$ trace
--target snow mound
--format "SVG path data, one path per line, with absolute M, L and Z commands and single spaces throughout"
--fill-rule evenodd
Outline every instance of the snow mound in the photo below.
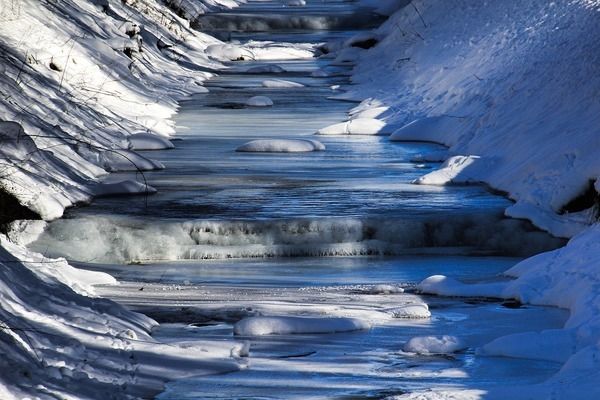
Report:
M 367 288 L 366 292 L 370 294 L 390 294 L 403 293 L 404 289 L 398 286 L 389 284 L 377 284 Z
M 286 80 L 278 79 L 270 79 L 262 82 L 262 86 L 266 88 L 297 88 L 304 87 L 304 85 L 300 83 Z
M 121 149 L 116 150 L 108 150 L 101 153 L 98 157 L 98 162 L 106 171 L 111 172 L 136 171 L 147 171 L 164 169 L 164 165 L 161 163 L 143 156 L 133 151 Z
M 353 318 L 323 318 L 301 317 L 276 316 L 270 317 L 249 317 L 242 320 L 234 325 L 234 334 L 242 336 L 278 335 L 287 334 L 307 334 L 328 333 L 345 332 L 370 329 L 371 325 L 364 321 Z
M 417 289 L 422 293 L 433 294 L 448 296 L 478 297 L 501 298 L 503 290 L 506 288 L 506 282 L 483 283 L 474 285 L 466 284 L 449 277 L 442 275 L 434 275 L 425 279 L 417 285 Z
M 346 122 L 334 124 L 316 131 L 318 135 L 386 135 L 386 128 L 387 124 L 381 120 L 369 118 L 357 118 Z
M 273 106 L 273 102 L 269 97 L 265 96 L 254 96 L 247 100 L 245 104 L 248 106 L 253 107 L 266 107 Z
M 480 156 L 455 156 L 451 157 L 443 163 L 439 169 L 429 173 L 412 182 L 416 184 L 435 185 L 443 185 L 463 183 L 475 183 L 479 182 L 469 174 L 468 169 L 471 165 L 480 160 Z
M 170 149 L 174 148 L 173 143 L 167 139 L 163 137 L 148 133 L 143 132 L 141 133 L 137 133 L 129 136 L 128 139 L 131 145 L 131 150 L 157 150 Z
M 467 347 L 460 338 L 448 335 L 444 335 L 442 336 L 420 336 L 411 338 L 403 347 L 402 351 L 412 353 L 429 355 L 427 354 L 450 354 L 464 349 Z
M 158 191 L 149 185 L 133 180 L 123 180 L 123 181 L 108 183 L 99 183 L 94 189 L 95 196 L 109 196 L 120 195 L 143 194 L 154 194 Z
M 245 72 L 249 74 L 275 74 L 287 72 L 286 71 L 283 67 L 273 64 L 266 64 L 264 65 L 260 65 L 252 67 L 246 70 Z
M 320 151 L 325 150 L 325 145 L 318 141 L 307 139 L 262 139 L 260 140 L 253 140 L 237 148 L 236 151 L 241 152 L 305 152 Z
M 213 44 L 206 47 L 205 52 L 208 56 L 217 60 L 222 61 L 231 61 L 254 60 L 255 58 L 254 54 L 249 50 L 243 47 L 237 45 L 229 44 Z

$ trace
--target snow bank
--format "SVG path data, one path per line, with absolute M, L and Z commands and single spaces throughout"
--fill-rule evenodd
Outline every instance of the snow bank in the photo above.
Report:
M 364 321 L 353 318 L 322 318 L 300 317 L 278 316 L 272 316 L 270 317 L 249 317 L 242 320 L 234 325 L 234 334 L 242 336 L 276 335 L 293 334 L 317 334 L 343 332 L 370 329 L 371 325 Z
M 600 104 L 595 100 L 600 89 L 600 78 L 595 71 L 600 61 L 597 20 L 600 3 L 586 0 L 559 2 L 510 0 L 499 2 L 421 0 L 413 7 L 401 8 L 375 32 L 382 40 L 366 52 L 359 53 L 351 88 L 341 98 L 348 100 L 367 99 L 357 113 L 378 107 L 389 107 L 377 117 L 398 128 L 390 136 L 391 141 L 434 141 L 448 146 L 448 157 L 424 157 L 421 161 L 446 161 L 441 168 L 418 179 L 416 183 L 433 184 L 482 182 L 507 193 L 516 203 L 505 211 L 508 216 L 529 219 L 536 225 L 558 236 L 573 237 L 565 248 L 536 256 L 522 262 L 506 273 L 516 280 L 473 284 L 465 284 L 444 276 L 433 276 L 420 283 L 421 292 L 455 296 L 510 298 L 526 303 L 569 308 L 571 315 L 564 329 L 504 336 L 478 349 L 481 354 L 534 358 L 565 362 L 560 372 L 545 382 L 535 385 L 496 389 L 487 392 L 435 390 L 404 395 L 398 398 L 563 398 L 586 399 L 598 396 L 600 325 L 600 284 L 600 231 L 597 212 L 600 166 L 597 150 L 600 146 Z
M 175 130 L 170 118 L 176 111 L 176 99 L 192 93 L 206 91 L 201 82 L 212 75 L 201 71 L 221 66 L 206 57 L 204 49 L 218 40 L 190 29 L 188 22 L 162 4 L 149 0 L 114 2 L 71 0 L 51 3 L 28 0 L 18 1 L 0 0 L 2 50 L 0 54 L 0 90 L 11 95 L 0 99 L 0 130 L 3 144 L 0 148 L 0 163 L 7 174 L 3 174 L 2 187 L 22 204 L 46 219 L 59 218 L 67 206 L 88 201 L 94 196 L 90 187 L 109 170 L 132 169 L 132 163 L 114 154 L 127 155 L 141 169 L 156 169 L 159 165 L 129 152 L 130 144 L 127 133 L 143 131 L 167 138 Z M 233 1 L 196 2 L 196 12 L 201 10 L 200 4 L 216 6 L 223 2 L 233 5 Z M 192 1 L 181 1 L 179 11 L 192 6 Z M 8 142 L 14 142 L 22 150 L 10 149 Z M 21 150 L 28 152 L 29 156 L 23 158 Z M 7 121 L 19 121 L 19 126 Z
M 237 148 L 236 151 L 241 152 L 304 152 L 321 151 L 325 150 L 325 146 L 320 141 L 305 139 L 265 139 L 261 140 L 254 140 L 243 145 Z
M 510 215 L 531 219 L 535 224 L 560 236 L 571 236 L 585 228 L 586 224 L 574 221 L 569 214 L 561 211 L 564 206 L 581 194 L 599 177 L 600 161 L 594 149 L 600 148 L 600 105 L 594 100 L 600 87 L 600 79 L 594 70 L 600 61 L 599 43 L 593 39 L 597 30 L 595 1 L 550 2 L 539 0 L 524 3 L 517 0 L 498 2 L 423 0 L 417 5 L 419 13 L 412 7 L 405 7 L 394 14 L 375 32 L 382 40 L 374 47 L 361 53 L 346 99 L 372 99 L 388 109 L 385 122 L 403 127 L 392 133 L 391 140 L 418 140 L 433 141 L 445 144 L 454 155 L 478 155 L 481 159 L 465 167 L 460 174 L 507 192 L 518 204 L 506 212 Z
M 121 1 L 71 0 L 52 2 L 0 0 L 0 92 L 7 94 L 0 97 L 0 190 L 46 220 L 59 218 L 66 207 L 89 201 L 94 195 L 121 192 L 146 192 L 149 188 L 139 183 L 103 184 L 98 181 L 107 171 L 157 169 L 163 166 L 130 150 L 173 147 L 165 138 L 175 131 L 170 117 L 176 112 L 178 98 L 207 90 L 200 84 L 212 74 L 202 71 L 220 67 L 219 63 L 209 60 L 204 51 L 215 39 L 190 29 L 189 22 L 176 15 L 203 11 L 221 4 L 236 5 L 235 0 L 179 1 L 173 10 L 154 0 Z M 142 315 L 130 312 L 114 302 L 94 297 L 94 284 L 116 284 L 110 275 L 74 269 L 63 259 L 52 259 L 30 252 L 0 235 L 0 397 L 4 399 L 151 398 L 161 390 L 165 381 L 187 375 L 237 371 L 241 365 L 231 356 L 236 350 L 208 342 L 162 344 L 152 338 L 149 332 L 157 323 Z M 13 223 L 11 235 L 25 244 L 40 235 L 43 223 L 27 224 Z M 128 136 L 140 130 L 148 134 Z
M 432 354 L 450 354 L 465 349 L 466 347 L 462 340 L 454 336 L 444 335 L 442 336 L 420 336 L 411 338 L 403 347 L 403 352 L 408 352 L 427 355 Z
M 254 96 L 247 100 L 245 104 L 248 106 L 253 107 L 266 107 L 273 106 L 273 102 L 269 97 L 265 96 Z
M 231 355 L 240 344 L 236 343 L 228 347 L 207 342 L 163 344 L 151 338 L 150 331 L 157 323 L 143 315 L 134 313 L 111 301 L 94 297 L 94 284 L 115 284 L 114 279 L 107 274 L 80 270 L 70 267 L 64 260 L 49 259 L 39 254 L 29 252 L 0 235 L 0 318 L 2 325 L 0 340 L 0 395 L 4 399 L 108 398 L 150 398 L 161 390 L 165 381 L 190 375 L 228 372 L 240 369 L 240 364 Z
M 422 292 L 456 296 L 479 296 L 516 299 L 523 303 L 557 306 L 571 310 L 565 329 L 523 333 L 501 337 L 479 349 L 480 354 L 530 358 L 566 362 L 559 373 L 536 389 L 544 392 L 551 391 L 564 394 L 565 398 L 588 398 L 589 393 L 598 393 L 594 385 L 600 377 L 599 361 L 592 361 L 600 352 L 600 264 L 600 224 L 596 224 L 584 232 L 572 238 L 566 247 L 529 258 L 507 271 L 506 274 L 515 278 L 511 281 L 475 284 L 465 284 L 443 276 L 436 276 L 425 279 L 418 287 Z M 578 387 L 581 383 L 587 390 L 578 392 Z
M 295 88 L 304 87 L 304 85 L 300 83 L 286 80 L 278 79 L 270 79 L 262 82 L 262 86 L 266 88 Z
M 175 148 L 174 147 L 173 143 L 168 140 L 167 138 L 144 132 L 145 133 L 137 133 L 129 136 L 128 139 L 131 145 L 131 149 L 136 150 L 159 150 Z
M 381 120 L 369 118 L 355 118 L 357 119 L 352 119 L 346 122 L 334 124 L 316 131 L 318 135 L 383 135 L 387 134 L 387 129 L 386 131 L 387 124 Z

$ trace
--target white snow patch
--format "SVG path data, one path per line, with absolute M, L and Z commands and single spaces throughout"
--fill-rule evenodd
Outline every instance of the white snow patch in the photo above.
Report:
M 429 173 L 415 180 L 413 183 L 429 185 L 443 185 L 463 183 L 477 183 L 478 181 L 469 174 L 468 169 L 472 164 L 478 161 L 481 157 L 472 155 L 470 156 L 455 156 L 451 157 L 443 163 L 439 169 Z
M 129 136 L 128 139 L 131 145 L 131 149 L 136 150 L 159 150 L 175 148 L 174 147 L 173 143 L 166 138 L 156 135 L 149 133 L 144 132 L 140 133 L 137 133 Z
M 427 304 L 425 303 L 416 303 L 412 304 L 408 304 L 399 306 L 384 310 L 395 318 L 406 319 L 425 319 L 431 317 L 431 313 Z
M 442 336 L 419 336 L 411 338 L 403 347 L 403 351 L 406 352 L 429 355 L 427 354 L 450 354 L 464 349 L 467 347 L 460 338 L 448 335 L 444 335 Z
M 277 335 L 290 334 L 300 334 L 329 333 L 344 332 L 370 329 L 370 323 L 354 318 L 324 318 L 301 317 L 277 316 L 269 317 L 249 317 L 242 320 L 235 324 L 233 334 L 243 336 Z
M 261 139 L 251 141 L 237 148 L 236 151 L 241 152 L 308 152 L 325 150 L 325 145 L 318 141 L 307 139 Z
M 379 284 L 371 286 L 366 290 L 370 294 L 390 294 L 403 293 L 404 289 L 398 286 L 389 284 Z
M 134 171 L 146 171 L 164 169 L 164 165 L 157 161 L 145 157 L 133 151 L 121 149 L 109 150 L 99 153 L 98 162 L 107 171 L 111 172 Z
M 381 120 L 369 118 L 356 118 L 358 119 L 353 119 L 346 122 L 334 124 L 316 131 L 318 135 L 382 135 L 387 133 L 386 128 L 387 124 Z
M 273 102 L 269 97 L 265 96 L 255 96 L 248 99 L 245 104 L 248 106 L 253 107 L 268 107 L 273 106 Z

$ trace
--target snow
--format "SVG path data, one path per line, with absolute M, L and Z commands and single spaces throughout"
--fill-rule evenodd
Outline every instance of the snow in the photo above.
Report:
M 499 3 L 484 3 L 462 0 L 455 4 L 434 0 L 424 0 L 414 7 L 405 7 L 394 14 L 375 33 L 382 38 L 378 45 L 358 56 L 353 83 L 343 98 L 355 100 L 370 99 L 390 108 L 386 115 L 385 122 L 402 127 L 391 134 L 391 140 L 418 140 L 433 141 L 447 145 L 451 153 L 465 156 L 476 155 L 481 158 L 467 169 L 471 181 L 480 181 L 509 194 L 521 211 L 518 215 L 555 234 L 571 236 L 585 228 L 584 224 L 573 224 L 569 214 L 558 214 L 563 206 L 583 192 L 589 181 L 597 179 L 600 163 L 591 149 L 600 147 L 600 137 L 597 133 L 599 107 L 593 100 L 600 81 L 592 71 L 598 60 L 594 49 L 598 44 L 591 39 L 596 28 L 593 2 L 578 0 L 567 4 L 538 0 L 525 4 L 515 0 Z
M 266 107 L 273 106 L 273 102 L 269 97 L 265 96 L 254 96 L 247 100 L 245 104 L 248 106 L 253 107 Z
M 334 124 L 316 131 L 318 135 L 385 135 L 387 126 L 385 122 L 377 119 L 367 118 L 355 118 L 357 119 L 352 119 L 346 122 Z
M 277 152 L 281 153 L 298 152 L 304 152 L 321 151 L 325 150 L 325 146 L 320 142 L 315 140 L 305 139 L 261 139 L 251 141 L 237 148 L 236 151 L 241 152 Z
M 476 296 L 518 299 L 521 303 L 554 306 L 569 309 L 570 316 L 563 329 L 515 334 L 501 337 L 484 346 L 479 350 L 480 354 L 530 358 L 566 362 L 560 372 L 534 390 L 553 391 L 577 398 L 587 398 L 590 389 L 595 393 L 594 385 L 599 376 L 597 364 L 583 364 L 579 360 L 590 358 L 599 353 L 600 337 L 600 292 L 597 288 L 600 282 L 600 225 L 596 224 L 572 238 L 566 247 L 554 251 L 543 253 L 525 260 L 508 270 L 506 274 L 515 279 L 492 283 L 465 284 L 444 276 L 433 276 L 426 279 L 417 286 L 422 292 L 451 296 Z M 586 390 L 581 392 L 578 387 L 583 384 Z M 520 388 L 530 394 L 531 388 Z
M 266 88 L 274 88 L 278 89 L 289 88 L 295 88 L 304 87 L 304 85 L 300 83 L 287 80 L 277 79 L 270 79 L 262 81 L 262 86 Z
M 461 398 L 592 398 L 598 395 L 599 322 L 600 232 L 594 206 L 578 212 L 561 212 L 564 206 L 584 192 L 592 181 L 599 193 L 600 158 L 596 154 L 600 144 L 598 129 L 600 106 L 596 99 L 600 80 L 594 71 L 599 62 L 598 42 L 593 39 L 600 4 L 596 1 L 549 2 L 541 0 L 526 2 L 511 0 L 496 2 L 422 0 L 397 11 L 375 33 L 383 40 L 366 52 L 344 50 L 338 54 L 338 61 L 351 61 L 356 64 L 352 86 L 338 98 L 346 100 L 364 100 L 354 114 L 381 107 L 388 108 L 376 117 L 396 127 L 389 141 L 432 141 L 448 146 L 447 155 L 423 155 L 419 161 L 445 161 L 438 170 L 427 173 L 414 183 L 439 185 L 481 182 L 506 193 L 516 202 L 505 211 L 507 216 L 526 219 L 557 236 L 572 238 L 566 247 L 525 260 L 506 273 L 515 279 L 468 284 L 443 276 L 431 276 L 417 286 L 421 292 L 452 296 L 467 296 L 517 299 L 523 303 L 568 308 L 571 315 L 564 329 L 505 336 L 481 347 L 478 354 L 536 358 L 566 363 L 557 375 L 540 384 L 497 389 L 490 391 L 436 389 L 397 397 L 430 399 Z
M 140 169 L 157 169 L 159 165 L 129 153 L 128 132 L 146 132 L 166 137 L 174 132 L 173 122 L 169 119 L 176 111 L 176 100 L 192 93 L 207 91 L 200 83 L 212 75 L 197 69 L 218 68 L 220 64 L 209 60 L 203 51 L 218 40 L 190 29 L 189 23 L 164 6 L 152 1 L 110 2 L 108 14 L 101 3 L 72 0 L 55 4 L 26 0 L 16 3 L 9 0 L 0 0 L 3 21 L 0 25 L 0 36 L 4 45 L 0 58 L 3 72 L 0 78 L 0 88 L 12 97 L 0 101 L 0 130 L 3 136 L 3 147 L 0 151 L 1 167 L 12 176 L 4 187 L 23 204 L 45 219 L 59 218 L 66 207 L 90 201 L 94 193 L 89 189 L 108 171 L 131 169 L 133 164 L 117 153 L 133 158 Z M 21 150 L 9 149 L 8 141 L 15 141 Z M 232 6 L 234 1 L 210 1 L 213 7 L 222 2 Z M 22 150 L 31 153 L 26 159 L 19 158 Z M 192 7 L 192 2 L 185 1 L 182 8 Z M 200 12 L 199 1 L 194 9 Z
M 134 151 L 121 149 L 117 150 L 108 150 L 103 152 L 98 155 L 98 164 L 102 166 L 107 172 L 138 171 L 147 171 L 164 169 L 164 165 L 161 163 L 142 156 Z
M 460 129 L 460 120 L 455 118 L 443 117 L 429 117 L 415 120 L 403 126 L 392 133 L 390 137 L 390 141 L 430 141 L 435 142 L 448 135 L 456 134 L 454 133 Z
M 207 55 L 213 59 L 221 61 L 236 61 L 259 60 L 266 61 L 313 58 L 314 52 L 314 46 L 310 44 L 279 43 L 255 41 L 250 41 L 243 44 L 217 43 L 208 46 L 205 51 Z
M 452 156 L 440 166 L 440 168 L 425 175 L 415 180 L 414 183 L 418 184 L 435 185 L 442 185 L 462 183 L 477 183 L 478 181 L 470 176 L 468 172 L 469 167 L 480 160 L 480 156 Z
M 428 355 L 431 354 L 450 354 L 465 349 L 466 347 L 462 340 L 454 336 L 444 335 L 442 336 L 420 336 L 411 338 L 403 347 L 403 351 L 412 353 Z
M 372 326 L 367 322 L 353 318 L 316 318 L 304 317 L 273 316 L 269 317 L 249 317 L 237 322 L 234 326 L 234 334 L 242 336 L 278 335 L 291 334 L 328 333 L 344 332 L 369 329 Z
M 511 398 L 598 398 L 600 322 L 600 230 L 593 208 L 575 213 L 560 213 L 563 206 L 583 192 L 591 180 L 600 193 L 600 136 L 597 131 L 600 116 L 597 30 L 598 2 L 590 0 L 563 2 L 505 0 L 501 2 L 422 0 L 397 12 L 372 36 L 382 40 L 370 51 L 348 46 L 335 55 L 335 64 L 356 65 L 353 84 L 339 99 L 370 99 L 352 112 L 349 121 L 322 129 L 319 134 L 391 134 L 390 141 L 415 140 L 435 141 L 447 145 L 451 156 L 439 169 L 418 179 L 417 183 L 436 184 L 483 182 L 507 193 L 516 203 L 505 211 L 508 216 L 527 219 L 558 236 L 573 238 L 565 248 L 527 259 L 506 273 L 515 279 L 469 285 L 440 275 L 428 278 L 418 286 L 422 292 L 456 296 L 510 297 L 526 303 L 567 308 L 572 313 L 564 329 L 504 336 L 478 349 L 480 354 L 549 359 L 566 363 L 558 374 L 537 386 L 506 388 Z M 158 2 L 143 0 L 133 2 L 0 0 L 1 19 L 0 90 L 12 96 L 0 100 L 0 166 L 3 189 L 46 220 L 59 218 L 68 206 L 90 201 L 95 194 L 148 191 L 141 182 L 100 183 L 107 171 L 153 170 L 163 166 L 132 151 L 150 145 L 126 134 L 140 131 L 166 139 L 176 131 L 170 118 L 176 111 L 179 97 L 207 91 L 200 83 L 212 75 L 201 70 L 221 68 L 220 61 L 306 58 L 314 55 L 314 46 L 253 42 L 242 45 L 226 44 L 190 29 L 188 22 Z M 1 237 L 0 319 L 31 330 L 3 328 L 0 392 L 1 398 L 69 398 L 101 393 L 150 397 L 169 379 L 186 374 L 232 371 L 241 367 L 230 355 L 244 355 L 243 344 L 229 349 L 209 342 L 178 346 L 158 344 L 149 334 L 155 322 L 109 301 L 93 297 L 95 284 L 115 283 L 108 275 L 75 270 L 63 260 L 49 260 Z M 302 317 L 251 317 L 243 323 L 262 332 L 287 333 L 369 323 L 345 317 L 298 321 Z M 189 230 L 182 226 L 156 227 L 161 252 L 172 243 L 176 259 L 182 247 L 193 246 Z M 347 240 L 323 249 L 310 242 L 314 254 L 360 254 L 381 245 Z M 481 398 L 495 393 L 435 389 L 398 398 Z M 114 229 L 100 229 L 95 221 L 81 228 L 102 234 L 101 249 L 73 249 L 78 252 L 104 256 L 114 248 Z M 232 0 L 194 2 L 180 0 L 177 12 L 191 17 L 212 8 L 238 4 Z M 380 311 L 394 317 L 430 317 L 427 304 L 407 304 Z M 157 243 L 127 231 L 122 260 L 138 256 L 129 250 Z M 265 248 L 253 242 L 235 254 L 294 253 L 288 248 Z M 25 244 L 40 234 L 40 227 L 13 226 Z M 391 15 L 404 1 L 373 2 L 382 14 Z M 264 87 L 302 87 L 300 83 L 270 80 Z M 209 250 L 199 247 L 184 250 L 202 256 Z M 426 349 L 436 340 L 420 339 Z M 352 226 L 343 233 L 354 240 Z M 212 253 L 227 254 L 211 244 Z M 179 361 L 165 363 L 166 356 Z M 68 379 L 69 386 L 57 384 Z
M 431 313 L 427 304 L 425 303 L 418 303 L 414 304 L 410 304 L 392 307 L 385 311 L 395 318 L 410 319 L 425 319 L 431 317 Z
M 101 183 L 107 171 L 162 169 L 161 164 L 135 153 L 132 149 L 171 148 L 167 138 L 175 132 L 172 117 L 177 109 L 177 100 L 193 93 L 207 92 L 201 83 L 212 75 L 202 70 L 220 68 L 220 63 L 209 60 L 203 50 L 218 40 L 190 29 L 188 22 L 160 3 L 148 0 L 117 2 L 70 0 L 49 3 L 32 0 L 0 0 L 0 35 L 2 46 L 0 53 L 0 91 L 5 94 L 0 101 L 0 166 L 3 190 L 11 194 L 22 204 L 47 220 L 61 217 L 65 208 L 90 201 L 96 195 L 129 192 L 147 192 L 149 188 L 139 182 Z M 35 240 L 46 224 L 41 221 L 31 223 L 13 222 L 9 240 L 0 234 L 0 319 L 2 323 L 0 373 L 0 397 L 4 399 L 149 398 L 160 392 L 166 381 L 191 374 L 219 373 L 238 370 L 244 366 L 236 358 L 244 344 L 221 344 L 209 341 L 164 344 L 153 339 L 150 332 L 158 323 L 143 315 L 131 312 L 111 301 L 95 297 L 96 285 L 113 285 L 117 283 L 110 275 L 73 268 L 63 259 L 51 259 L 20 247 Z M 199 13 L 222 4 L 233 6 L 238 3 L 231 0 L 196 2 L 180 1 L 180 11 Z M 133 132 L 146 132 L 140 135 L 129 135 Z
M 386 294 L 403 293 L 404 289 L 395 285 L 387 284 L 378 284 L 368 288 L 368 293 L 373 294 Z
M 136 133 L 127 137 L 131 145 L 131 149 L 136 150 L 159 150 L 175 148 L 174 147 L 173 143 L 168 140 L 168 139 L 154 134 L 142 132 L 143 133 Z
M 0 282 L 0 315 L 3 322 L 3 338 L 0 345 L 2 351 L 0 389 L 3 399 L 18 398 L 94 398 L 100 395 L 118 398 L 148 398 L 160 391 L 165 381 L 183 376 L 234 371 L 243 367 L 235 356 L 244 346 L 240 343 L 223 344 L 209 341 L 164 344 L 154 340 L 149 333 L 157 324 L 143 315 L 134 313 L 111 301 L 95 297 L 95 284 L 115 284 L 114 278 L 106 274 L 75 269 L 61 259 L 49 259 L 39 254 L 32 253 L 0 236 Z

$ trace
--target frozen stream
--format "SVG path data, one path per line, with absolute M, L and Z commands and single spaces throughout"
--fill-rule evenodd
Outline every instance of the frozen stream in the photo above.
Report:
M 559 369 L 556 363 L 477 356 L 474 349 L 497 337 L 514 332 L 562 327 L 567 314 L 560 310 L 535 307 L 512 307 L 487 299 L 447 299 L 417 295 L 413 284 L 435 273 L 472 281 L 494 279 L 524 256 L 557 247 L 561 242 L 533 229 L 529 224 L 501 217 L 509 201 L 478 186 L 434 187 L 410 183 L 438 163 L 414 161 L 421 155 L 445 150 L 439 145 L 424 143 L 391 143 L 383 136 L 312 136 L 318 129 L 344 120 L 353 104 L 329 99 L 349 83 L 350 66 L 333 66 L 328 58 L 262 62 L 250 61 L 231 62 L 229 69 L 206 84 L 210 91 L 183 101 L 177 119 L 176 149 L 144 153 L 165 164 L 166 169 L 145 174 L 145 180 L 159 191 L 152 197 L 118 197 L 98 199 L 92 206 L 70 210 L 66 218 L 51 223 L 32 248 L 52 256 L 65 256 L 85 268 L 111 272 L 122 284 L 100 289 L 101 293 L 164 322 L 155 334 L 165 341 L 179 342 L 200 339 L 249 342 L 249 356 L 240 358 L 241 371 L 228 374 L 184 379 L 171 383 L 159 399 L 246 399 L 379 398 L 433 386 L 486 388 L 490 386 L 540 382 Z M 305 8 L 284 7 L 271 1 L 251 1 L 234 11 L 204 16 L 195 24 L 234 41 L 269 40 L 299 43 L 344 38 L 377 22 L 349 1 L 309 1 Z M 257 336 L 233 335 L 233 325 L 246 316 L 284 316 L 358 319 L 373 326 L 369 329 L 343 333 Z M 254 138 L 308 138 L 321 140 L 327 150 L 309 153 L 241 153 L 234 150 Z M 421 356 L 400 351 L 409 338 L 422 335 L 453 335 L 462 338 L 467 348 L 453 355 Z M 266 89 L 261 82 L 275 78 L 301 83 L 303 87 Z M 243 107 L 247 99 L 257 95 L 270 97 L 275 105 L 264 108 Z M 282 73 L 245 73 L 250 67 L 276 65 L 287 71 Z M 312 77 L 313 70 L 328 70 L 328 77 Z M 109 179 L 120 180 L 128 174 L 114 173 Z

